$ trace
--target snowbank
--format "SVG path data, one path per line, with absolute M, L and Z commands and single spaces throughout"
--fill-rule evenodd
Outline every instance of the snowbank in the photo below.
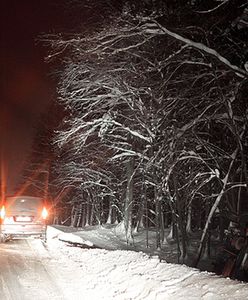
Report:
M 159 257 L 150 257 L 142 252 L 138 252 L 123 250 L 87 249 L 72 246 L 59 240 L 61 233 L 57 228 L 48 227 L 48 237 L 47 248 L 51 256 L 56 259 L 63 265 L 64 271 L 63 288 L 68 296 L 72 293 L 69 299 L 104 299 L 112 300 L 110 299 L 123 300 L 134 299 L 141 300 L 145 299 L 149 300 L 184 299 L 190 300 L 192 299 L 217 300 L 221 299 L 244 300 L 248 299 L 248 285 L 240 282 L 220 277 L 211 273 L 204 272 L 182 265 L 171 264 L 164 262 L 160 262 Z M 66 234 L 67 241 L 83 241 L 75 238 L 75 233 Z M 94 240 L 98 234 L 96 231 L 87 231 L 88 238 L 91 232 Z M 112 242 L 108 238 L 108 244 Z M 76 278 L 74 283 L 72 278 Z

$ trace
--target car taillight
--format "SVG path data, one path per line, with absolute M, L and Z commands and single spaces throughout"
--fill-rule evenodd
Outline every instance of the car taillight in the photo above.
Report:
M 46 220 L 48 216 L 48 210 L 44 207 L 42 211 L 42 214 L 41 215 L 43 220 Z
M 2 221 L 5 217 L 6 213 L 5 206 L 2 206 L 0 213 L 0 219 L 2 219 Z

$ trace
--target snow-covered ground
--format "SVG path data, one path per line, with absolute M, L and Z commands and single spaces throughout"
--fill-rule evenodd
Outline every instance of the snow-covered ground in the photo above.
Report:
M 128 250 L 115 250 L 121 247 L 113 231 L 99 227 L 82 231 L 72 232 L 71 228 L 61 227 L 48 227 L 48 242 L 44 248 L 40 241 L 36 240 L 34 244 L 35 248 L 49 265 L 50 269 L 57 280 L 58 286 L 63 292 L 66 299 L 80 299 L 99 300 L 104 299 L 108 300 L 115 299 L 127 300 L 136 299 L 159 299 L 163 300 L 170 299 L 209 299 L 213 300 L 222 299 L 243 300 L 248 299 L 248 284 L 242 283 L 225 278 L 222 278 L 211 273 L 203 272 L 186 266 L 160 262 L 159 258 L 155 256 L 150 256 L 142 252 L 136 252 Z M 86 248 L 77 247 L 69 242 L 77 243 L 77 245 L 84 244 Z M 105 249 L 94 248 L 94 244 Z M 63 228 L 64 233 L 60 232 Z M 56 269 L 59 264 L 60 267 Z

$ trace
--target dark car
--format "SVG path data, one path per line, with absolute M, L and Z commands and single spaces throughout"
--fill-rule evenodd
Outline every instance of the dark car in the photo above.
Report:
M 46 223 L 48 215 L 48 211 L 44 201 L 42 198 L 29 196 L 17 196 L 13 197 L 7 197 L 5 201 L 2 202 L 0 213 L 0 237 L 2 241 L 6 241 L 7 239 L 11 239 L 16 237 L 20 237 L 37 236 L 46 239 L 46 229 L 47 225 Z

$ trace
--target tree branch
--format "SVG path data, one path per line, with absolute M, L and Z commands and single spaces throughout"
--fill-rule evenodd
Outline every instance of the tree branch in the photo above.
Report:
M 175 39 L 186 44 L 191 47 L 202 51 L 211 56 L 216 58 L 221 63 L 226 66 L 233 71 L 240 77 L 247 77 L 248 79 L 248 72 L 232 64 L 231 62 L 221 55 L 215 50 L 201 43 L 193 41 L 178 34 L 169 30 L 157 22 L 157 21 L 148 19 L 149 23 L 147 22 L 140 27 L 142 27 L 144 32 L 150 34 L 157 35 L 161 35 L 165 34 L 170 36 Z

